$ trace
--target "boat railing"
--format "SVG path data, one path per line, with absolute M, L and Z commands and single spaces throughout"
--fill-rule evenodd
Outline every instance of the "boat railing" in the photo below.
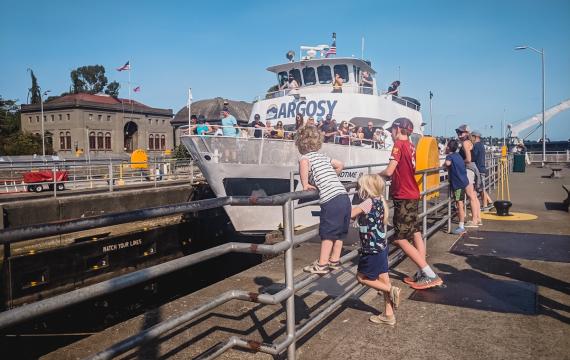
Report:
M 570 162 L 570 149 L 565 151 L 547 151 L 545 154 L 545 159 L 543 160 L 543 152 L 528 152 L 526 153 L 529 163 L 541 163 L 544 161 L 550 163 L 566 163 Z
M 296 164 L 297 159 L 291 156 L 291 147 L 295 137 L 296 131 L 287 131 L 282 129 L 223 126 L 217 126 L 215 131 L 199 135 L 195 134 L 190 136 L 193 140 L 195 149 L 203 159 L 217 163 L 260 164 L 279 164 L 289 166 Z M 390 149 L 389 144 L 382 141 L 362 139 L 344 135 L 336 135 L 325 146 L 334 145 L 347 146 L 349 154 L 366 149 L 372 149 L 383 150 Z M 221 130 L 223 128 L 235 130 L 236 136 L 224 136 Z
M 295 233 L 294 210 L 307 204 L 295 204 L 296 200 L 316 200 L 318 191 L 299 191 L 264 197 L 233 196 L 202 200 L 129 212 L 109 214 L 88 218 L 0 230 L 0 245 L 4 246 L 4 263 L 9 265 L 11 257 L 10 244 L 53 235 L 58 235 L 129 222 L 228 206 L 281 206 L 283 214 L 283 240 L 273 245 L 252 243 L 231 242 L 217 246 L 151 267 L 126 274 L 92 285 L 5 311 L 0 314 L 0 329 L 5 329 L 95 298 L 148 282 L 188 267 L 229 253 L 284 254 L 284 273 L 285 283 L 277 293 L 266 293 L 250 292 L 237 289 L 226 291 L 197 305 L 192 306 L 178 315 L 154 324 L 94 355 L 89 359 L 110 359 L 152 341 L 159 341 L 163 335 L 188 324 L 227 302 L 239 300 L 267 305 L 279 305 L 285 302 L 285 333 L 273 343 L 233 336 L 202 354 L 202 359 L 212 359 L 232 348 L 237 347 L 252 351 L 278 356 L 287 351 L 288 359 L 296 359 L 296 342 L 323 320 L 329 316 L 351 296 L 361 297 L 368 289 L 354 280 L 350 281 L 341 294 L 309 315 L 306 320 L 297 325 L 295 315 L 295 298 L 297 293 L 312 283 L 319 280 L 322 276 L 315 274 L 304 274 L 294 277 L 293 253 L 296 246 L 318 235 L 318 229 L 314 228 L 302 233 Z M 444 169 L 434 168 L 418 171 L 423 186 L 420 196 L 422 207 L 418 218 L 422 220 L 423 236 L 426 240 L 439 229 L 447 224 L 447 232 L 451 232 L 452 197 L 448 196 L 450 185 L 447 179 L 434 188 L 427 188 L 427 176 L 440 174 Z M 340 261 L 343 268 L 352 267 L 352 262 L 359 254 L 357 248 L 342 257 Z M 499 160 L 492 158 L 488 168 L 495 178 L 486 182 L 488 187 L 495 186 Z M 389 254 L 389 265 L 393 266 L 406 256 L 399 248 Z M 370 174 L 377 167 L 387 164 L 367 164 L 347 168 L 367 168 Z M 354 189 L 355 183 L 347 184 L 347 189 Z M 393 228 L 385 235 L 392 238 Z M 439 194 L 435 200 L 433 194 Z

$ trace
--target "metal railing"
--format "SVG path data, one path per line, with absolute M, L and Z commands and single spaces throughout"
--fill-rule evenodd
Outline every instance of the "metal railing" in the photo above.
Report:
M 570 163 L 570 150 L 565 151 L 558 151 L 546 152 L 546 162 L 553 163 Z M 526 154 L 529 162 L 534 163 L 543 163 L 543 152 L 527 152 Z
M 273 344 L 266 344 L 234 336 L 205 354 L 202 359 L 212 359 L 235 347 L 277 355 L 287 350 L 289 359 L 295 359 L 296 341 L 332 312 L 353 294 L 362 294 L 366 289 L 355 280 L 347 288 L 345 292 L 299 326 L 295 326 L 294 294 L 320 278 L 317 274 L 294 276 L 293 255 L 294 246 L 317 236 L 318 230 L 314 228 L 302 234 L 294 234 L 294 209 L 318 203 L 316 191 L 300 191 L 264 197 L 226 197 L 140 210 L 134 212 L 113 214 L 84 219 L 37 225 L 0 231 L 0 243 L 9 249 L 3 255 L 9 257 L 10 244 L 40 237 L 77 231 L 161 216 L 210 209 L 223 206 L 270 206 L 281 205 L 283 214 L 284 240 L 272 245 L 231 242 L 86 287 L 0 313 L 0 330 L 56 311 L 75 304 L 139 284 L 221 255 L 229 253 L 284 254 L 285 287 L 274 295 L 236 290 L 228 291 L 174 318 L 159 323 L 113 345 L 107 349 L 95 355 L 90 359 L 110 359 L 150 341 L 156 340 L 162 335 L 198 317 L 231 300 L 239 300 L 263 304 L 274 305 L 286 301 L 286 333 L 283 339 Z M 421 193 L 422 211 L 418 216 L 422 221 L 423 236 L 425 240 L 447 222 L 448 233 L 451 229 L 452 201 L 451 196 L 439 201 L 428 200 L 429 195 L 450 187 L 447 179 L 435 188 L 427 189 L 427 176 L 431 174 L 442 174 L 442 167 L 417 172 L 422 176 L 423 189 Z M 497 159 L 492 158 L 489 164 L 488 188 L 496 183 Z M 348 169 L 366 169 L 369 173 L 385 164 L 369 164 L 345 167 Z M 390 254 L 390 267 L 404 258 L 405 254 L 399 249 Z M 357 249 L 341 257 L 341 264 L 346 264 L 359 255 Z M 308 204 L 294 204 L 294 200 L 309 200 Z M 445 214 L 433 215 L 448 205 Z M 391 237 L 394 232 L 392 228 L 385 236 Z M 295 172 L 291 172 L 291 180 L 295 178 Z M 353 182 L 347 188 L 356 187 Z M 432 223 L 428 221 L 431 215 Z
M 199 172 L 192 160 L 171 159 L 163 161 L 152 161 L 145 163 L 120 162 L 96 163 L 74 163 L 62 162 L 55 164 L 35 164 L 32 168 L 25 164 L 14 165 L 0 169 L 0 184 L 3 184 L 3 193 L 26 192 L 41 192 L 45 190 L 51 191 L 56 198 L 58 193 L 66 189 L 77 190 L 98 188 L 113 191 L 118 186 L 147 182 L 153 182 L 156 188 L 159 183 L 170 180 L 189 179 L 192 183 Z M 37 182 L 24 182 L 24 176 L 27 172 L 51 173 L 51 178 L 45 181 Z M 62 180 L 60 174 L 62 170 L 66 172 L 66 180 Z

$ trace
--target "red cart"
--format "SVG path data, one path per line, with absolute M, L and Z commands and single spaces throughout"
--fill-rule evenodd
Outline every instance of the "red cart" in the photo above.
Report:
M 45 185 L 49 190 L 53 190 L 54 180 L 53 176 L 54 172 L 50 170 L 43 170 L 41 171 L 36 171 L 25 173 L 23 177 L 24 183 L 31 184 L 27 186 L 27 191 L 32 192 L 32 191 L 39 192 L 45 189 Z M 66 189 L 63 182 L 68 181 L 68 171 L 55 171 L 55 179 L 56 189 L 59 191 Z

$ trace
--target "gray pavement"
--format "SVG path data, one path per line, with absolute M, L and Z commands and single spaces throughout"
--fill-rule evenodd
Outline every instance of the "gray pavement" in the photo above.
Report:
M 532 213 L 538 216 L 537 220 L 523 222 L 493 221 L 487 220 L 482 228 L 468 233 L 462 239 L 439 231 L 428 242 L 428 261 L 446 282 L 442 288 L 415 292 L 400 281 L 402 277 L 416 270 L 408 259 L 395 267 L 390 275 L 394 284 L 403 288 L 403 300 L 397 314 L 397 323 L 394 327 L 372 324 L 367 320 L 371 313 L 377 313 L 381 305 L 380 298 L 371 290 L 359 298 L 352 298 L 297 343 L 297 359 L 570 359 L 570 213 L 559 210 L 546 210 L 565 200 L 566 194 L 561 185 L 570 182 L 570 171 L 564 168 L 565 179 L 541 178 L 551 172 L 547 169 L 527 168 L 527 173 L 515 173 L 510 176 L 513 211 Z M 166 335 L 159 343 L 150 344 L 119 358 L 156 359 L 193 359 L 233 335 L 262 342 L 271 343 L 283 335 L 285 315 L 281 306 L 264 306 L 241 301 L 231 301 L 190 324 Z M 239 289 L 256 292 L 276 290 L 284 279 L 282 257 L 277 257 L 216 284 L 179 299 L 47 355 L 44 359 L 78 359 L 97 352 L 124 338 L 158 322 L 178 315 L 229 289 Z M 297 322 L 302 323 L 312 313 L 339 294 L 354 277 L 354 264 L 349 264 L 342 269 L 326 276 L 296 295 Z M 300 274 L 302 266 L 312 261 L 318 252 L 318 242 L 304 244 L 294 250 L 296 274 Z M 557 241 L 563 261 L 554 261 L 548 258 L 536 259 L 536 253 L 553 239 Z M 222 355 L 221 359 L 271 359 L 268 355 L 233 349 Z M 515 256 L 498 252 L 502 239 L 514 240 L 522 239 Z M 492 241 L 498 246 L 481 252 L 485 241 Z M 457 244 L 462 244 L 473 253 L 457 253 Z M 348 241 L 346 251 L 356 247 Z M 517 237 L 517 233 L 530 234 Z

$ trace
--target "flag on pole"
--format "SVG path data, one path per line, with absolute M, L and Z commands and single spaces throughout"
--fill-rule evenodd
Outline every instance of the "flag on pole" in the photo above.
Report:
M 127 61 L 123 66 L 116 69 L 116 70 L 120 72 L 121 71 L 130 70 L 130 61 Z
M 429 95 L 430 99 L 434 98 L 433 97 L 433 94 L 430 90 Z
M 333 33 L 333 40 L 331 45 L 329 49 L 326 51 L 325 56 L 327 59 L 329 56 L 330 55 L 336 55 L 336 33 Z
M 138 86 L 134 88 L 133 91 L 134 92 L 140 92 L 141 88 L 142 87 Z

